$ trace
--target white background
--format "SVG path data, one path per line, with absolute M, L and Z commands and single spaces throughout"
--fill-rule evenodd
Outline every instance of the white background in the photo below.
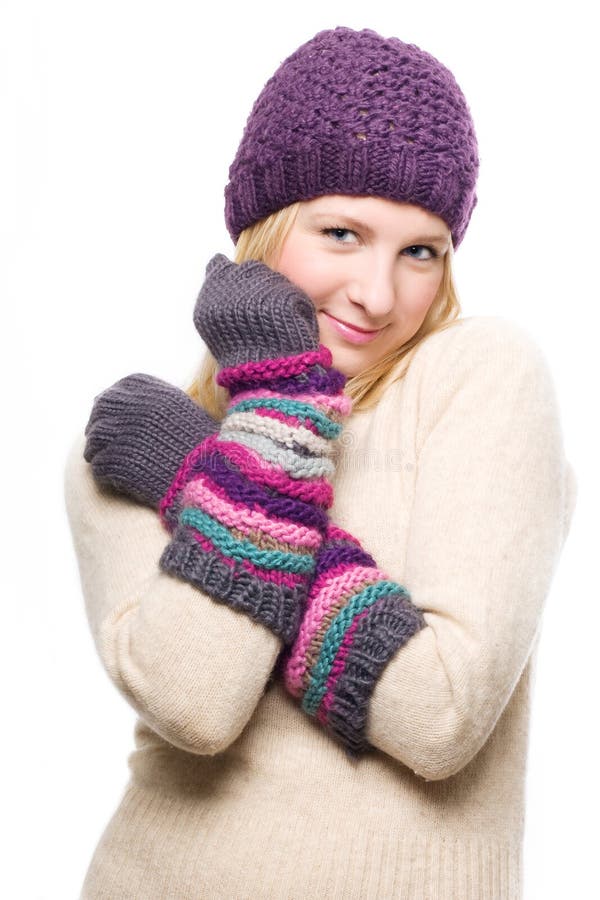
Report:
M 216 252 L 233 253 L 223 221 L 223 187 L 252 102 L 279 62 L 317 31 L 338 25 L 376 30 L 422 46 L 452 69 L 471 106 L 480 146 L 479 204 L 454 262 L 465 315 L 504 315 L 529 329 L 550 359 L 561 406 L 566 449 L 578 475 L 579 497 L 575 518 L 547 603 L 537 671 L 528 774 L 525 900 L 597 897 L 598 787 L 598 524 L 598 209 L 597 76 L 592 4 L 427 2 L 249 3 L 241 5 L 127 0 L 30 2 L 0 4 L 0 266 L 3 412 L 2 469 L 5 496 L 2 576 L 3 816 L 6 826 L 1 895 L 12 898 L 75 898 L 97 841 L 125 786 L 134 715 L 101 668 L 89 633 L 63 503 L 62 471 L 67 448 L 86 423 L 94 396 L 129 372 L 144 371 L 183 386 L 195 371 L 202 350 L 190 316 L 207 260 Z

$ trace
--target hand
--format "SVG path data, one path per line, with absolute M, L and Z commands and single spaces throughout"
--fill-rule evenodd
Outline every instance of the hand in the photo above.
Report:
M 99 483 L 126 494 L 146 505 L 157 508 L 187 454 L 207 437 L 218 430 L 219 424 L 183 391 L 153 376 L 142 374 L 132 374 L 120 380 L 95 398 L 91 414 L 85 429 L 87 440 L 83 457 L 91 464 L 94 476 Z
M 388 577 L 356 538 L 329 520 L 327 532 L 317 555 L 315 569 L 295 642 L 281 654 L 276 667 L 289 693 L 300 701 L 303 711 L 315 719 L 343 746 L 350 757 L 356 758 L 371 747 L 365 735 L 370 699 L 384 668 L 396 652 L 415 634 L 427 625 L 422 610 L 414 605 L 406 588 Z
M 212 435 L 189 454 L 160 505 L 161 516 L 169 518 L 175 504 L 178 524 L 159 562 L 162 569 L 201 588 L 213 598 L 247 614 L 273 631 L 288 645 L 294 638 L 314 568 L 314 560 L 327 526 L 327 511 L 334 499 L 330 478 L 335 470 L 334 443 L 351 408 L 351 400 L 343 391 L 346 376 L 332 367 L 330 351 L 322 345 L 318 350 L 242 364 L 222 370 L 231 399 L 217 435 Z
M 288 356 L 319 349 L 319 332 L 316 311 L 309 297 L 284 276 L 261 262 L 249 260 L 240 264 L 232 263 L 222 254 L 216 254 L 206 266 L 206 277 L 197 299 L 194 312 L 194 323 L 200 335 L 221 367 L 225 368 L 243 363 Z

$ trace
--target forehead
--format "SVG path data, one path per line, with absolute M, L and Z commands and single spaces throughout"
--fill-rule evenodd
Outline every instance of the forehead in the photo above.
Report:
M 371 227 L 414 228 L 421 229 L 425 228 L 432 229 L 440 236 L 449 236 L 449 228 L 442 218 L 419 206 L 380 197 L 328 194 L 300 203 L 299 216 L 305 219 L 326 219 L 331 216 L 352 219 L 357 222 L 361 222 Z

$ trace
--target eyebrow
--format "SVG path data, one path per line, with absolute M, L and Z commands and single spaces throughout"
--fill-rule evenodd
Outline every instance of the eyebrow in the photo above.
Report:
M 318 220 L 331 222 L 333 220 L 338 221 L 365 232 L 368 236 L 372 236 L 374 233 L 373 229 L 365 222 L 343 213 L 336 213 L 320 212 L 315 214 L 315 220 Z M 448 244 L 449 240 L 449 234 L 436 233 L 434 234 L 421 234 L 411 239 L 407 246 L 411 246 L 423 243 L 434 243 L 442 245 Z

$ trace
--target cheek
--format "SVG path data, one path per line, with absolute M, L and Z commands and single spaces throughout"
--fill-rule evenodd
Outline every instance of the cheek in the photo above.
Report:
M 276 269 L 285 276 L 309 296 L 317 308 L 324 302 L 332 289 L 334 278 L 331 265 L 310 247 L 297 243 L 288 242 L 283 248 Z
M 413 281 L 408 290 L 404 293 L 404 297 L 406 304 L 406 311 L 411 315 L 424 317 L 435 298 L 442 279 L 442 273 L 436 273 L 431 276 L 423 276 Z

